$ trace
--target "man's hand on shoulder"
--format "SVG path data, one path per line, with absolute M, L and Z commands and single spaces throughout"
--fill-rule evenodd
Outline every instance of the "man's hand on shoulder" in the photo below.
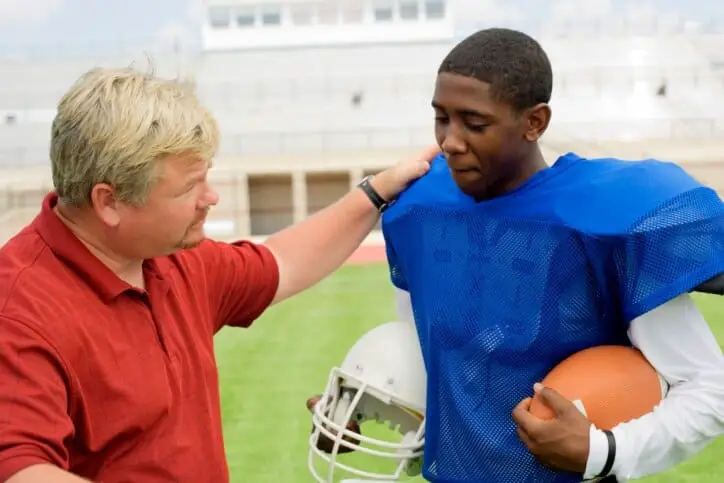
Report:
M 440 151 L 438 145 L 433 145 L 428 147 L 418 155 L 403 160 L 391 167 L 381 172 L 372 179 L 371 184 L 381 197 L 388 201 L 394 199 L 414 181 L 424 175 L 429 171 L 432 161 Z

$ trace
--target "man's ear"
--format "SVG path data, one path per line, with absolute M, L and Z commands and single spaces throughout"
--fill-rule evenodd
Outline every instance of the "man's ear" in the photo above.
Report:
M 120 222 L 120 216 L 118 212 L 118 202 L 114 188 L 106 183 L 101 183 L 94 186 L 91 192 L 91 205 L 93 210 L 103 223 L 110 227 L 116 227 Z

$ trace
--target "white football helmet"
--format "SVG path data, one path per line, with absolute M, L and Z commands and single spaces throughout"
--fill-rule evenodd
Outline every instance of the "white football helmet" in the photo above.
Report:
M 424 424 L 426 405 L 426 373 L 415 326 L 409 322 L 389 322 L 376 327 L 360 338 L 349 351 L 340 367 L 333 368 L 324 394 L 313 410 L 313 430 L 309 442 L 308 468 L 318 483 L 331 483 L 342 478 L 363 478 L 374 481 L 398 481 L 403 475 L 414 476 L 421 472 L 424 441 Z M 371 420 L 386 424 L 402 438 L 397 442 L 366 436 L 347 429 L 349 423 L 354 420 L 359 424 Z M 383 460 L 390 468 L 389 473 L 366 470 L 341 462 L 339 452 L 342 446 L 353 450 L 350 459 Z M 321 435 L 330 439 L 333 444 L 331 452 L 327 454 L 316 446 Z M 380 466 L 381 460 L 372 466 Z M 361 458 L 355 453 L 363 453 Z

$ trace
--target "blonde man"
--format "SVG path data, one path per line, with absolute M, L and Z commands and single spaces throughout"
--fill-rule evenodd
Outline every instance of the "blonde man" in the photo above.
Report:
M 96 69 L 84 74 L 62 99 L 52 128 L 51 157 L 55 191 L 47 196 L 36 219 L 0 250 L 0 481 L 13 483 L 103 481 L 220 483 L 228 480 L 221 430 L 218 385 L 212 338 L 223 326 L 249 327 L 268 306 L 308 288 L 338 268 L 374 226 L 384 206 L 412 181 L 426 172 L 437 150 L 432 148 L 377 175 L 323 211 L 268 238 L 264 245 L 245 242 L 226 244 L 205 239 L 203 225 L 208 212 L 219 200 L 206 179 L 219 139 L 217 124 L 189 87 L 129 70 Z

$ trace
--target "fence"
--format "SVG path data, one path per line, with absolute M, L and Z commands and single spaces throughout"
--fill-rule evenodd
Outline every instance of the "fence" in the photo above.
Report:
M 431 120 L 427 125 L 392 128 L 366 128 L 332 131 L 288 132 L 269 131 L 265 132 L 224 133 L 218 157 L 221 162 L 228 163 L 248 171 L 265 171 L 270 164 L 288 163 L 280 169 L 314 169 L 345 166 L 345 160 L 357 153 L 376 153 L 388 151 L 417 149 L 435 142 L 433 125 Z M 700 117 L 665 119 L 642 119 L 602 118 L 598 121 L 556 120 L 554 108 L 554 119 L 543 141 L 551 145 L 562 146 L 564 150 L 582 144 L 599 144 L 604 147 L 608 142 L 637 141 L 651 143 L 674 140 L 699 140 L 724 139 L 724 119 Z M 44 168 L 49 165 L 47 139 L 43 143 L 23 142 L 23 132 L 30 139 L 38 138 L 20 128 L 15 135 L 11 129 L 0 130 L 0 139 L 7 138 L 0 146 L 0 189 L 4 183 L 2 169 Z M 259 166 L 259 157 L 273 157 L 263 160 Z M 364 158 L 360 163 L 365 164 Z
M 229 240 L 254 236 L 265 236 L 298 221 L 334 202 L 345 194 L 364 176 L 378 170 L 372 169 L 356 169 L 313 172 L 299 170 L 283 173 L 248 173 L 240 169 L 225 168 L 219 171 L 213 171 L 209 181 L 220 196 L 220 202 L 210 213 L 207 224 L 207 232 L 212 238 Z M 42 198 L 50 189 L 50 183 L 39 183 L 32 189 L 32 184 L 9 186 L 0 191 L 0 244 L 4 242 L 33 218 L 39 209 Z M 686 169 L 702 182 L 724 194 L 724 158 L 720 161 L 683 164 Z

